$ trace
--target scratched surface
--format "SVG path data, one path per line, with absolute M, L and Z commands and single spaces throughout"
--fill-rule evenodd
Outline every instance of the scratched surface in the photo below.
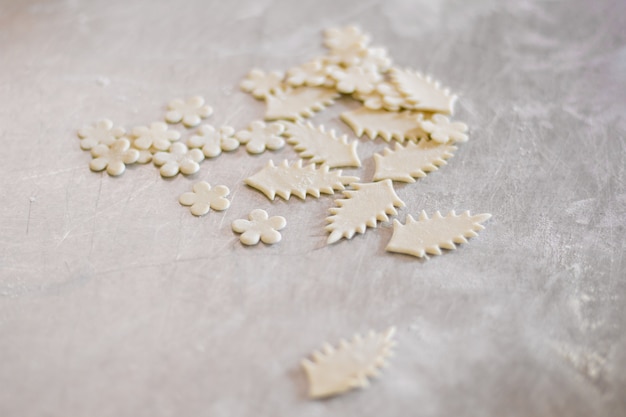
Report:
M 623 1 L 353 1 L 186 1 L 1 1 L 0 6 L 0 175 L 0 416 L 9 416 L 458 416 L 622 416 L 626 414 L 626 266 L 624 262 L 626 213 L 625 167 L 626 7 Z M 324 28 L 356 22 L 372 34 L 375 44 L 386 46 L 397 65 L 430 72 L 461 96 L 455 116 L 471 125 L 471 138 L 442 169 L 413 184 L 396 187 L 407 207 L 398 214 L 469 209 L 494 214 L 484 233 L 458 250 L 426 261 L 383 252 L 392 231 L 389 223 L 331 247 L 325 246 L 324 218 L 335 197 L 271 202 L 241 182 L 270 160 L 295 159 L 293 149 L 251 157 L 242 150 L 205 162 L 196 176 L 163 181 L 153 166 L 133 166 L 120 179 L 88 171 L 89 154 L 80 150 L 75 129 L 105 116 L 128 128 L 161 119 L 168 100 L 201 93 L 216 110 L 211 122 L 241 128 L 263 114 L 263 104 L 238 90 L 237 85 L 249 68 L 286 69 L 322 53 L 321 32 Z M 299 360 L 326 341 L 397 325 L 399 344 L 391 368 L 368 389 L 327 401 L 309 402 Z M 289 220 L 280 245 L 242 248 L 229 223 L 258 207 Z M 231 209 L 196 219 L 176 199 L 199 179 L 232 188 Z M 372 153 L 386 144 L 360 139 L 359 152 L 364 168 L 344 171 L 367 180 L 373 175 Z M 349 134 L 337 115 L 356 104 L 345 99 L 313 120 Z

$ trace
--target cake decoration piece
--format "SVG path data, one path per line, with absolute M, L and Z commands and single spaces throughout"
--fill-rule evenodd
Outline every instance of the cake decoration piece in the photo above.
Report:
M 376 166 L 374 177 L 374 181 L 388 179 L 411 183 L 415 182 L 415 178 L 421 178 L 426 176 L 429 172 L 437 170 L 441 166 L 446 164 L 446 160 L 453 156 L 453 152 L 457 149 L 456 146 L 441 144 L 423 139 L 417 143 L 409 141 L 405 147 L 396 142 L 395 151 L 385 147 L 382 155 L 378 153 L 374 154 L 374 158 Z
M 421 128 L 426 132 L 433 141 L 444 144 L 450 142 L 466 142 L 469 137 L 465 134 L 469 128 L 465 123 L 459 122 L 450 122 L 449 118 L 440 114 L 436 114 L 432 116 L 431 120 L 422 120 L 420 123 Z
M 378 377 L 381 369 L 388 365 L 387 361 L 393 354 L 392 350 L 396 343 L 394 339 L 395 328 L 391 327 L 384 332 L 378 333 L 371 331 L 363 338 L 357 333 L 351 341 L 341 340 L 336 348 L 327 343 L 320 350 L 313 353 L 311 359 L 304 359 L 301 363 L 309 382 L 309 396 L 314 399 L 325 398 L 341 394 L 356 388 L 364 388 L 369 386 L 369 378 Z
M 344 190 L 346 185 L 358 181 L 359 177 L 343 176 L 341 170 L 330 171 L 328 165 L 322 165 L 317 169 L 314 163 L 303 167 L 301 159 L 289 165 L 286 159 L 276 167 L 271 159 L 263 170 L 244 180 L 246 184 L 260 191 L 272 201 L 277 195 L 287 201 L 292 194 L 303 200 L 308 194 L 318 199 L 321 193 L 333 195 L 335 190 Z
M 395 193 L 391 180 L 385 180 L 374 183 L 352 183 L 353 191 L 346 190 L 342 193 L 347 198 L 335 200 L 338 207 L 330 208 L 329 212 L 333 215 L 326 219 L 329 224 L 325 229 L 330 232 L 327 243 L 331 244 L 336 242 L 342 238 L 351 239 L 355 233 L 365 234 L 366 227 L 377 228 L 377 221 L 389 221 L 388 214 L 397 215 L 396 207 L 404 207 L 405 203 Z
M 357 45 L 363 49 L 367 47 L 370 41 L 370 36 L 364 33 L 356 26 L 351 25 L 343 28 L 333 28 L 327 29 L 324 33 L 324 45 L 331 50 L 341 50 L 349 48 L 355 45 Z
M 282 238 L 280 232 L 286 225 L 286 219 L 281 216 L 277 216 L 269 217 L 267 211 L 260 209 L 255 209 L 249 215 L 249 220 L 242 219 L 234 220 L 231 226 L 234 233 L 241 233 L 240 240 L 244 245 L 256 245 L 261 241 L 267 244 L 273 244 L 279 242 Z
M 292 68 L 287 71 L 287 83 L 293 87 L 307 86 L 312 87 L 327 86 L 325 87 L 333 86 L 335 82 L 329 75 L 329 69 L 323 59 L 318 58 L 304 64 Z
M 152 122 L 149 127 L 145 126 L 140 126 L 133 128 L 132 133 L 134 147 L 141 150 L 148 150 L 152 148 L 161 151 L 167 151 L 171 145 L 171 143 L 180 139 L 180 132 L 173 130 L 168 130 L 168 125 L 163 122 Z
M 326 131 L 324 126 L 315 127 L 311 122 L 303 122 L 289 123 L 285 122 L 286 129 L 285 134 L 288 138 L 286 142 L 293 145 L 301 158 L 311 158 L 309 162 L 316 163 L 324 163 L 331 168 L 342 167 L 361 167 L 361 162 L 358 157 L 356 150 L 358 141 L 348 142 L 347 135 L 337 137 L 334 130 Z
M 456 95 L 451 95 L 449 89 L 441 88 L 440 83 L 434 80 L 429 76 L 424 76 L 418 72 L 407 69 L 403 70 L 395 68 L 391 70 L 391 77 L 392 81 L 402 93 L 406 96 L 408 101 L 412 103 L 415 110 L 425 111 L 439 113 L 452 114 L 457 97 Z
M 279 91 L 274 95 L 269 95 L 265 98 L 267 107 L 265 117 L 266 120 L 275 120 L 279 119 L 296 120 L 313 116 L 316 111 L 320 111 L 326 107 L 334 103 L 334 100 L 340 96 L 334 89 L 319 87 L 299 87 L 297 88 L 289 88 Z
M 86 126 L 78 130 L 77 133 L 80 139 L 80 145 L 83 150 L 89 150 L 99 144 L 107 145 L 107 146 L 112 144 L 118 139 L 125 135 L 125 129 L 121 127 L 114 127 L 113 122 L 108 119 L 103 119 L 98 121 L 91 126 Z
M 338 69 L 332 72 L 331 76 L 337 81 L 336 88 L 340 93 L 349 94 L 356 92 L 360 94 L 369 94 L 375 89 L 377 84 L 382 78 L 379 73 L 369 68 L 365 68 L 356 66 L 353 66 L 346 69 Z
M 185 101 L 181 99 L 176 99 L 170 102 L 168 106 L 168 111 L 165 116 L 166 121 L 173 124 L 181 122 L 187 127 L 194 127 L 200 124 L 202 119 L 209 117 L 213 113 L 213 109 L 209 106 L 205 104 L 204 98 L 199 96 L 194 96 Z
M 135 149 L 130 148 L 130 141 L 125 138 L 120 138 L 109 145 L 101 144 L 95 146 L 91 149 L 91 153 L 94 158 L 90 163 L 90 169 L 97 172 L 106 169 L 107 173 L 112 176 L 118 176 L 124 173 L 127 164 L 135 163 L 139 157 L 139 151 Z
M 263 99 L 267 96 L 275 93 L 283 87 L 284 74 L 282 72 L 274 71 L 267 73 L 262 70 L 254 68 L 250 71 L 246 77 L 240 84 L 241 89 L 245 92 L 251 93 L 256 99 Z
M 223 151 L 235 151 L 239 146 L 240 142 L 234 137 L 235 129 L 229 126 L 223 126 L 218 130 L 208 124 L 204 124 L 199 126 L 199 127 L 195 134 L 189 138 L 187 144 L 189 148 L 201 148 L 203 153 L 208 158 L 218 157 Z
M 226 197 L 230 192 L 227 186 L 221 185 L 211 188 L 210 184 L 204 181 L 193 184 L 192 192 L 187 192 L 180 195 L 179 200 L 180 204 L 186 206 L 190 206 L 191 213 L 196 216 L 201 216 L 207 214 L 212 209 L 218 211 L 222 211 L 226 209 L 230 206 L 230 201 Z
M 361 136 L 365 133 L 370 139 L 374 139 L 378 136 L 387 141 L 394 139 L 402 143 L 406 139 L 415 140 L 426 136 L 425 132 L 420 128 L 419 123 L 423 117 L 422 113 L 417 113 L 408 111 L 398 112 L 390 112 L 383 110 L 374 110 L 362 107 L 352 111 L 342 113 L 340 116 L 343 121 L 350 126 L 357 136 Z
M 470 216 L 469 210 L 457 216 L 453 210 L 445 218 L 438 211 L 429 219 L 426 212 L 422 211 L 417 221 L 408 214 L 405 226 L 396 219 L 393 224 L 394 228 L 392 237 L 386 248 L 387 251 L 412 255 L 418 257 L 424 257 L 428 254 L 435 255 L 442 255 L 441 248 L 452 250 L 456 249 L 455 244 L 467 243 L 467 238 L 478 236 L 476 232 L 485 228 L 480 224 L 491 218 L 491 214 L 481 214 Z
M 175 176 L 180 172 L 186 175 L 194 174 L 200 169 L 199 162 L 204 161 L 204 154 L 198 149 L 193 149 L 189 150 L 187 146 L 180 142 L 174 142 L 171 146 L 168 152 L 157 152 L 153 157 L 153 161 L 155 165 L 160 167 L 160 174 L 164 177 L 171 177 Z
M 283 148 L 285 144 L 285 140 L 281 136 L 283 135 L 285 128 L 281 123 L 273 123 L 267 124 L 262 121 L 253 121 L 247 128 L 236 133 L 235 136 L 239 142 L 246 145 L 246 150 L 252 154 L 258 154 L 263 152 L 267 149 L 276 150 Z

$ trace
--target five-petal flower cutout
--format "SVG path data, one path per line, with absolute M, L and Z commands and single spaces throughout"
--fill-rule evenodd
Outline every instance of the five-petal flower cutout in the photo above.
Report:
M 222 211 L 226 209 L 230 206 L 230 201 L 226 197 L 230 192 L 227 186 L 221 185 L 211 188 L 210 184 L 204 181 L 193 184 L 192 192 L 183 193 L 179 198 L 180 205 L 189 206 L 191 213 L 196 216 L 201 216 L 206 214 L 212 209 L 218 211 Z
M 279 123 L 273 123 L 267 124 L 262 121 L 253 121 L 247 129 L 237 132 L 235 136 L 241 143 L 246 145 L 246 149 L 249 153 L 254 154 L 263 153 L 266 149 L 275 150 L 281 149 L 285 144 L 285 140 L 281 137 L 285 131 L 285 127 Z
M 247 76 L 240 84 L 241 89 L 246 92 L 251 93 L 255 98 L 262 99 L 269 95 L 277 92 L 282 89 L 284 74 L 276 71 L 267 73 L 259 69 L 254 69 L 249 72 Z
M 260 209 L 255 209 L 249 215 L 249 220 L 241 219 L 233 221 L 231 226 L 233 231 L 241 234 L 240 241 L 245 245 L 256 245 L 261 241 L 267 244 L 273 244 L 278 242 L 283 238 L 279 232 L 286 226 L 286 219 L 281 216 L 277 216 L 269 217 L 267 211 Z
M 171 177 L 175 176 L 180 172 L 186 175 L 195 174 L 199 169 L 199 163 L 204 159 L 204 155 L 200 149 L 193 149 L 189 150 L 185 144 L 178 142 L 173 143 L 168 152 L 157 152 L 153 157 L 153 161 L 155 165 L 160 167 L 160 174 L 164 177 Z
M 94 158 L 90 163 L 90 169 L 97 172 L 106 169 L 107 173 L 112 176 L 117 176 L 123 174 L 127 164 L 135 163 L 138 159 L 140 155 L 138 150 L 130 148 L 130 141 L 125 138 L 121 138 L 108 145 L 102 144 L 98 144 L 91 149 L 91 153 Z
M 451 141 L 454 142 L 465 142 L 469 139 L 466 134 L 468 127 L 465 123 L 459 122 L 451 122 L 448 117 L 440 114 L 436 114 L 432 116 L 431 120 L 425 120 L 421 121 L 420 125 L 423 130 L 428 133 L 430 138 L 435 141 L 443 144 Z
M 149 127 L 145 126 L 141 126 L 135 127 L 132 131 L 132 135 L 134 139 L 133 145 L 138 149 L 143 150 L 148 150 L 153 148 L 159 151 L 164 151 L 168 150 L 172 143 L 180 139 L 180 132 L 173 130 L 169 130 L 168 125 L 163 122 L 153 122 Z
M 99 144 L 107 145 L 111 145 L 118 139 L 124 136 L 125 132 L 125 129 L 118 127 L 114 127 L 113 122 L 108 119 L 103 119 L 90 126 L 86 126 L 78 130 L 78 135 L 80 139 L 80 145 L 83 150 L 89 150 Z
M 217 131 L 213 126 L 206 124 L 200 126 L 195 134 L 189 139 L 187 143 L 190 148 L 201 148 L 203 153 L 208 158 L 218 157 L 223 151 L 233 151 L 237 149 L 240 143 L 234 136 L 235 130 L 229 126 L 223 126 Z
M 204 98 L 199 96 L 195 96 L 185 100 L 179 99 L 175 99 L 168 104 L 168 111 L 165 116 L 166 121 L 173 124 L 181 122 L 187 127 L 194 127 L 200 124 L 202 119 L 209 117 L 213 113 L 213 109 L 209 106 L 205 104 Z

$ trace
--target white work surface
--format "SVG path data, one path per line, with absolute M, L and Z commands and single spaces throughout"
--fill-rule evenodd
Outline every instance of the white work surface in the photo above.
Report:
M 626 8 L 623 1 L 314 1 L 21 1 L 1 0 L 0 5 L 0 175 L 0 417 L 321 416 L 624 416 L 626 412 L 626 267 L 624 263 L 626 212 L 625 170 Z M 265 104 L 240 91 L 237 85 L 251 68 L 284 70 L 323 53 L 322 29 L 355 23 L 371 34 L 375 45 L 386 46 L 396 65 L 429 72 L 460 96 L 454 117 L 470 125 L 470 141 L 461 145 L 448 165 L 413 184 L 396 184 L 397 193 L 408 205 L 398 214 L 455 210 L 494 214 L 479 236 L 457 250 L 427 260 L 383 251 L 393 231 L 389 223 L 326 247 L 325 220 L 336 196 L 272 201 L 242 183 L 270 160 L 296 159 L 292 147 L 251 157 L 243 149 L 204 162 L 196 175 L 163 181 L 154 165 L 132 166 L 119 178 L 89 171 L 90 153 L 80 150 L 76 130 L 106 116 L 127 129 L 163 119 L 166 104 L 173 98 L 203 95 L 216 111 L 208 122 L 240 129 L 263 115 Z M 322 344 L 371 329 L 380 330 L 396 325 L 398 346 L 390 368 L 367 389 L 324 401 L 308 401 L 306 378 L 298 363 Z M 288 219 L 281 243 L 244 248 L 229 225 L 256 207 Z M 177 199 L 200 179 L 230 187 L 232 206 L 196 219 Z M 371 155 L 387 144 L 361 137 L 358 147 L 364 168 L 343 170 L 369 182 L 375 169 Z M 344 98 L 312 120 L 356 137 L 337 115 L 358 103 Z

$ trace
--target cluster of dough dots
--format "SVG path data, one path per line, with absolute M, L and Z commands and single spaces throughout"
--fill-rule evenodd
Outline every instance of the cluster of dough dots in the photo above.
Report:
M 371 45 L 371 37 L 354 26 L 325 30 L 323 43 L 328 52 L 284 72 L 252 69 L 240 84 L 242 90 L 266 103 L 265 120 L 255 120 L 239 131 L 230 126 L 215 127 L 203 121 L 214 113 L 201 96 L 174 100 L 169 103 L 163 120 L 127 130 L 103 119 L 78 131 L 81 149 L 91 152 L 90 169 L 114 176 L 123 175 L 128 165 L 153 163 L 163 178 L 197 174 L 203 161 L 243 147 L 251 155 L 280 150 L 289 143 L 301 158 L 294 161 L 271 161 L 243 182 L 273 200 L 278 197 L 288 201 L 293 195 L 301 200 L 342 191 L 344 197 L 337 199 L 327 218 L 328 245 L 353 237 L 396 215 L 405 204 L 395 192 L 393 182 L 412 183 L 445 165 L 458 148 L 454 145 L 468 141 L 468 125 L 451 119 L 457 97 L 431 77 L 414 70 L 395 66 L 384 47 Z M 342 341 L 336 349 L 329 344 L 301 363 L 309 380 L 311 398 L 323 398 L 366 386 L 368 378 L 376 376 L 392 352 L 394 328 L 384 332 L 355 337 L 351 342 Z M 420 257 L 442 254 L 442 249 L 453 250 L 483 229 L 482 224 L 492 215 L 449 212 L 445 217 L 438 211 L 431 215 L 423 211 L 416 218 L 408 214 L 404 224 L 394 218 L 392 236 L 386 247 L 387 251 Z M 395 141 L 395 145 L 371 156 L 375 163 L 375 173 L 369 181 L 342 174 L 341 168 L 361 168 L 361 161 L 357 152 L 358 141 L 304 120 L 332 105 L 341 95 L 359 101 L 362 106 L 339 116 L 359 137 L 366 136 L 372 140 Z M 281 216 L 270 216 L 265 210 L 253 209 L 247 219 L 235 219 L 230 226 L 243 245 L 274 244 L 282 240 L 281 232 L 288 222 Z M 229 187 L 201 181 L 179 197 L 179 203 L 196 216 L 229 209 Z

